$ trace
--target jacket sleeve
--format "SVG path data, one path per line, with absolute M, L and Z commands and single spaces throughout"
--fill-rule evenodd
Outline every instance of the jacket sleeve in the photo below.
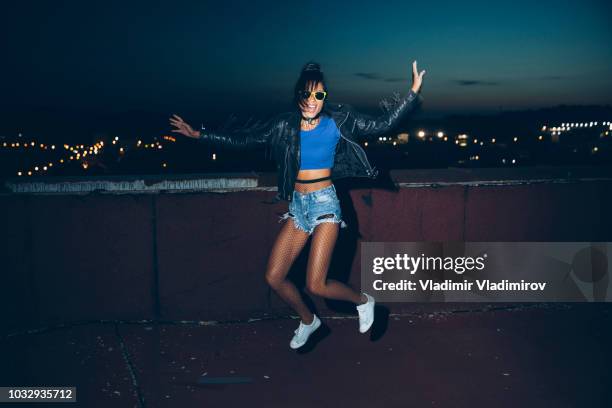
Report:
M 423 97 L 411 90 L 402 98 L 387 112 L 377 117 L 372 116 L 353 111 L 355 118 L 353 129 L 353 133 L 357 139 L 366 140 L 379 136 L 393 129 L 401 120 L 406 114 L 414 110 L 423 101 Z
M 248 149 L 258 147 L 267 143 L 274 131 L 279 126 L 279 116 L 275 116 L 265 121 L 256 123 L 236 130 L 224 131 L 200 130 L 200 136 L 199 141 L 212 144 L 213 146 L 226 147 L 234 149 Z

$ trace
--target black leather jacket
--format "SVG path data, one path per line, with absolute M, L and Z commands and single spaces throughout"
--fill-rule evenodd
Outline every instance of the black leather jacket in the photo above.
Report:
M 336 147 L 334 162 L 331 175 L 332 179 L 338 179 L 346 177 L 363 177 L 376 178 L 378 170 L 369 163 L 364 150 L 358 143 L 371 140 L 391 130 L 404 116 L 422 102 L 422 96 L 410 90 L 405 96 L 401 98 L 381 116 L 374 117 L 357 112 L 352 106 L 346 104 L 325 102 L 322 111 L 331 116 L 339 129 L 341 137 Z M 294 189 L 294 185 L 300 166 L 300 128 L 301 112 L 297 110 L 279 114 L 265 122 L 246 127 L 238 131 L 220 132 L 202 130 L 200 140 L 219 146 L 241 149 L 246 149 L 265 145 L 274 157 L 277 167 L 278 192 L 273 202 L 281 200 L 291 201 Z

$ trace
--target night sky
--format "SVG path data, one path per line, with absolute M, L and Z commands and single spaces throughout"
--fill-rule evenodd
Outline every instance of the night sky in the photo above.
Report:
M 329 82 L 331 100 L 351 103 L 364 109 L 377 109 L 379 100 L 397 91 L 407 92 L 411 83 L 411 62 L 416 59 L 420 70 L 426 69 L 422 91 L 427 114 L 481 112 L 551 106 L 561 104 L 612 104 L 612 9 L 603 1 L 488 1 L 385 1 L 369 2 L 347 1 L 282 1 L 100 2 L 25 1 L 2 7 L 2 103 L 4 112 L 48 107 L 68 112 L 72 109 L 113 112 L 134 110 L 184 115 L 189 119 L 205 120 L 215 115 L 271 111 L 286 108 L 294 82 L 303 64 L 311 59 L 319 62 Z

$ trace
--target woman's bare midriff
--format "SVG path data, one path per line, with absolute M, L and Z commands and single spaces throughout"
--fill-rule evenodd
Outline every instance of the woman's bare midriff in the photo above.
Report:
M 332 180 L 328 179 L 317 182 L 311 183 L 302 183 L 296 182 L 294 186 L 295 190 L 301 193 L 306 193 L 318 190 L 326 187 L 332 184 Z M 324 177 L 331 175 L 331 169 L 311 169 L 307 170 L 300 170 L 297 176 L 298 179 L 303 180 L 307 180 L 316 179 Z

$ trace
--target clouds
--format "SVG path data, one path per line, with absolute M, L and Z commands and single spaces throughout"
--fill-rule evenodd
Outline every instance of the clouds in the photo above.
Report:
M 455 80 L 451 80 L 451 82 L 457 85 L 462 86 L 496 86 L 502 84 L 498 81 L 494 81 L 476 80 L 471 80 L 457 79 Z
M 383 77 L 381 74 L 373 72 L 356 72 L 358 73 L 354 73 L 354 75 L 362 79 L 379 81 L 386 82 L 400 82 L 408 80 L 406 79 L 408 78 L 390 77 Z
M 507 85 L 508 81 L 482 80 L 455 79 L 450 81 L 452 83 L 459 86 L 494 86 Z M 566 79 L 566 77 L 559 75 L 543 75 L 529 78 L 525 78 L 525 80 L 534 80 L 557 81 Z
M 354 75 L 363 79 L 372 80 L 381 80 L 381 78 L 380 74 L 376 73 L 371 73 L 357 72 L 359 73 L 355 73 Z
M 371 81 L 392 82 L 397 82 L 406 81 L 408 78 L 386 77 L 378 73 L 374 72 L 357 72 L 353 74 L 362 79 Z M 497 86 L 503 84 L 499 81 L 476 80 L 460 79 L 449 80 L 453 84 L 461 86 Z M 553 77 L 549 77 L 552 79 Z

